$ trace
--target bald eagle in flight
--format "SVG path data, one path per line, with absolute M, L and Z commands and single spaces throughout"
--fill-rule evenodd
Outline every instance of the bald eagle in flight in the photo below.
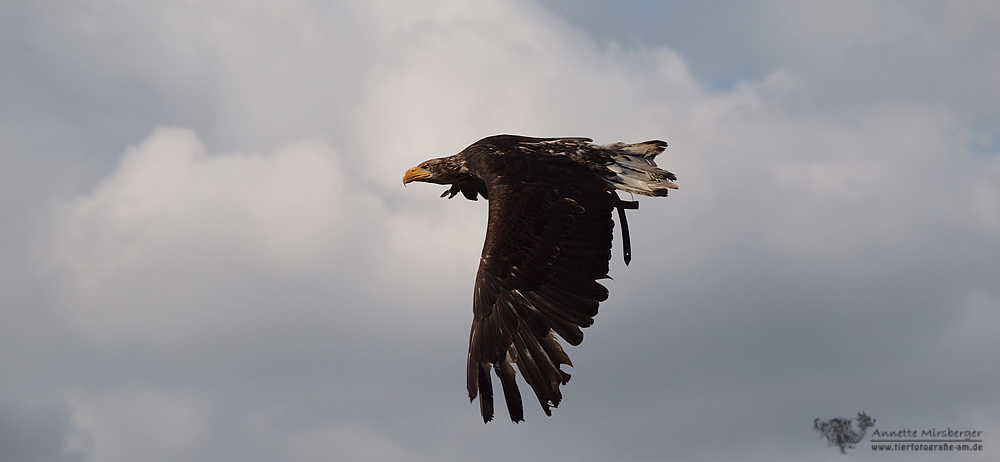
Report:
M 632 144 L 593 145 L 589 138 L 537 138 L 509 135 L 496 135 L 479 140 L 456 155 L 426 161 L 404 172 L 403 185 L 415 181 L 451 185 L 442 196 L 455 197 L 459 192 L 472 201 L 480 195 L 489 200 L 488 225 L 474 290 L 473 314 L 467 365 L 467 385 L 470 401 L 478 397 L 484 423 L 493 420 L 493 385 L 489 374 L 491 367 L 500 380 L 510 419 L 515 422 L 523 421 L 523 406 L 511 363 L 515 363 L 548 416 L 561 400 L 560 387 L 571 379 L 560 365 L 573 365 L 554 335 L 575 346 L 583 341 L 582 329 L 591 326 L 600 303 L 608 298 L 608 290 L 596 280 L 608 277 L 614 223 L 610 214 L 617 207 L 623 230 L 626 265 L 629 260 L 628 235 L 623 208 L 637 208 L 637 203 L 620 201 L 615 189 L 650 196 L 666 196 L 669 190 L 677 188 L 675 175 L 657 167 L 653 160 L 668 144 L 658 140 Z

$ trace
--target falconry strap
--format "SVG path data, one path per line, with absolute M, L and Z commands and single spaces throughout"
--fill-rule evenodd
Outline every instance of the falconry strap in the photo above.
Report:
M 625 264 L 629 265 L 631 258 L 631 252 L 629 232 L 625 211 L 625 209 L 630 209 L 635 210 L 639 208 L 638 201 L 625 201 L 618 197 L 616 192 L 616 197 L 615 208 L 617 209 L 620 223 L 621 223 L 623 243 L 623 256 Z

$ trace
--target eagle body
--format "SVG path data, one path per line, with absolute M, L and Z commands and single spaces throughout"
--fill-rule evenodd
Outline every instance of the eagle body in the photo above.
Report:
M 600 303 L 608 298 L 608 290 L 596 280 L 608 277 L 614 223 L 610 213 L 621 204 L 614 189 L 652 196 L 666 196 L 668 190 L 677 188 L 674 174 L 658 168 L 652 159 L 667 147 L 662 140 L 631 144 L 592 145 L 589 138 L 534 138 L 511 135 L 495 135 L 476 142 L 456 155 L 426 161 L 404 173 L 403 184 L 415 181 L 452 185 L 442 196 L 455 197 L 459 192 L 472 201 L 481 195 L 489 201 L 488 227 L 474 289 L 473 316 L 467 367 L 467 385 L 470 401 L 478 397 L 484 423 L 493 419 L 493 388 L 491 368 L 500 380 L 510 419 L 515 422 L 523 421 L 523 408 L 512 363 L 516 364 L 547 416 L 562 400 L 560 389 L 571 378 L 560 365 L 573 365 L 556 338 L 556 334 L 574 347 L 583 341 L 582 329 L 592 325 Z

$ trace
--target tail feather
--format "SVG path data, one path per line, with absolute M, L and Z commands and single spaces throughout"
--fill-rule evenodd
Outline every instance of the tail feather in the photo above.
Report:
M 628 144 L 620 142 L 602 146 L 603 148 L 615 151 L 623 151 L 628 153 L 637 154 L 651 159 L 665 150 L 667 146 L 666 142 L 659 140 L 652 140 L 648 141 L 638 143 Z
M 659 168 L 654 161 L 655 156 L 663 152 L 667 145 L 664 141 L 655 140 L 631 144 L 617 143 L 602 147 L 613 152 L 613 163 L 606 166 L 610 174 L 604 179 L 619 190 L 650 196 L 666 196 L 669 190 L 679 188 L 671 181 L 676 181 L 676 177 L 673 173 Z

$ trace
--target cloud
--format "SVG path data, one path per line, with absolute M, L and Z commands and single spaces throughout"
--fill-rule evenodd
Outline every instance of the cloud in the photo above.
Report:
M 0 432 L 4 437 L 0 439 L 0 450 L 6 459 L 14 462 L 43 460 L 60 461 L 76 461 L 83 460 L 84 453 L 77 448 L 73 448 L 67 443 L 70 437 L 71 425 L 68 407 L 64 405 L 39 405 L 25 406 L 21 403 L 0 402 Z
M 761 80 L 777 68 L 792 71 L 813 83 L 815 101 L 828 113 L 847 116 L 877 105 L 906 106 L 928 105 L 950 111 L 991 141 L 980 149 L 996 153 L 996 130 L 1000 95 L 990 77 L 997 74 L 997 22 L 1000 11 L 990 0 L 959 0 L 938 2 L 860 1 L 837 2 L 775 0 L 738 4 L 710 1 L 692 5 L 681 2 L 636 1 L 611 3 L 541 0 L 567 20 L 581 27 L 598 41 L 631 45 L 665 45 L 685 56 L 696 76 L 711 87 L 726 91 L 748 80 Z
M 141 264 L 157 264 L 176 257 L 178 250 L 185 248 L 193 258 L 220 246 L 235 246 L 233 253 L 251 254 L 252 247 L 265 258 L 280 263 L 292 263 L 325 256 L 323 240 L 336 240 L 338 224 L 343 222 L 342 209 L 345 183 L 332 149 L 320 141 L 306 141 L 283 147 L 267 155 L 251 154 L 208 155 L 204 146 L 192 131 L 180 129 L 157 129 L 148 139 L 125 154 L 116 172 L 97 187 L 93 194 L 77 200 L 71 205 L 62 235 L 67 244 L 59 257 L 76 271 L 92 270 L 99 274 L 121 272 Z M 152 248 L 152 241 L 163 247 Z
M 771 2 L 762 8 L 763 19 L 773 26 L 765 29 L 769 36 L 766 41 L 777 45 L 787 61 L 780 64 L 810 75 L 818 85 L 827 87 L 824 94 L 818 94 L 825 104 L 835 107 L 889 102 L 894 105 L 925 105 L 952 111 L 966 123 L 979 119 L 990 120 L 993 126 L 1000 116 L 996 109 L 1000 93 L 986 76 L 1000 72 L 997 54 L 988 44 L 996 43 L 1000 38 L 994 26 L 1000 18 L 1000 9 L 992 1 L 957 1 L 921 3 L 889 1 L 875 2 L 842 2 L 835 5 L 822 2 Z M 996 132 L 985 127 L 976 129 Z
M 352 195 L 345 191 L 346 184 L 332 147 L 320 140 L 306 140 L 282 147 L 269 154 L 237 154 L 209 155 L 200 140 L 189 130 L 159 128 L 141 144 L 126 151 L 116 172 L 96 187 L 92 193 L 61 208 L 54 233 L 42 248 L 49 272 L 63 275 L 70 284 L 70 299 L 95 299 L 83 305 L 78 321 L 96 328 L 132 331 L 141 325 L 170 330 L 195 313 L 205 316 L 201 307 L 143 310 L 135 310 L 133 302 L 109 303 L 103 297 L 121 295 L 150 296 L 139 291 L 117 289 L 125 280 L 145 286 L 146 291 L 162 292 L 162 277 L 169 275 L 182 281 L 192 277 L 218 282 L 235 266 L 294 268 L 340 257 L 335 250 L 343 245 Z M 169 292 L 159 294 L 160 303 L 177 296 Z
M 951 20 L 982 30 L 978 15 L 929 20 L 900 5 L 886 3 L 874 18 L 822 13 L 820 5 L 781 7 L 772 18 L 776 30 L 744 32 L 790 62 L 721 92 L 692 74 L 687 57 L 669 48 L 596 41 L 532 2 L 441 1 L 419 3 L 164 4 L 92 2 L 61 8 L 34 2 L 16 10 L 30 20 L 13 35 L 23 52 L 13 54 L 59 76 L 45 81 L 14 73 L 24 119 L 4 112 L 4 133 L 17 140 L 14 167 L 45 181 L 6 186 L 30 199 L 8 207 L 26 224 L 5 232 L 5 254 L 18 257 L 2 269 L 24 283 L 4 290 L 19 307 L 6 309 L 2 351 L 17 351 L 3 367 L 11 409 L 0 423 L 35 422 L 37 453 L 98 460 L 328 459 L 330 454 L 350 454 L 359 459 L 460 460 L 490 454 L 506 457 L 715 459 L 814 456 L 829 448 L 810 430 L 812 420 L 862 412 L 898 426 L 994 425 L 995 350 L 987 333 L 995 324 L 1000 163 L 989 152 L 992 136 L 978 124 L 991 116 L 951 89 L 921 97 L 906 89 L 882 99 L 869 97 L 923 61 L 893 54 L 922 29 L 967 43 Z M 482 426 L 464 396 L 464 363 L 473 279 L 485 228 L 486 203 L 437 199 L 440 188 L 399 184 L 403 170 L 425 159 L 453 154 L 479 137 L 497 133 L 593 136 L 599 143 L 664 138 L 671 144 L 659 163 L 679 175 L 681 189 L 666 199 L 644 198 L 630 217 L 634 260 L 626 269 L 615 247 L 609 300 L 581 346 L 569 350 L 576 366 L 563 403 L 551 419 L 530 407 L 525 424 Z M 958 74 L 974 74 L 987 66 L 931 56 Z M 817 78 L 825 60 L 848 65 L 843 77 Z M 907 66 L 862 66 L 866 55 L 902 60 Z M 83 97 L 62 101 L 40 96 L 52 88 Z M 61 410 L 50 412 L 24 404 L 41 399 Z M 934 75 L 916 77 L 915 88 L 928 89 Z M 94 112 L 110 120 L 94 129 Z

